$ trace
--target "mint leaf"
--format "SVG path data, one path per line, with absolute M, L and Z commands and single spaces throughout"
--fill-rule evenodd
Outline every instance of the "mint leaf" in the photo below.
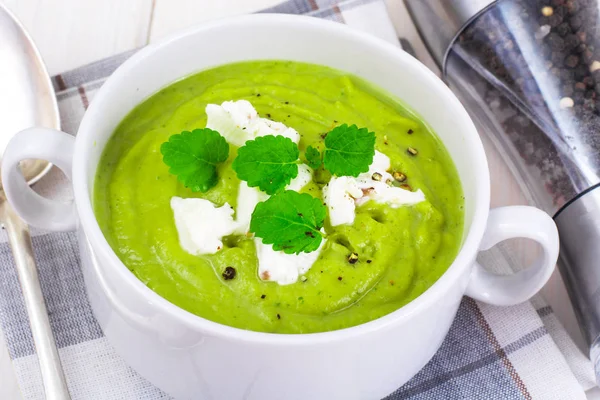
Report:
M 330 171 L 333 175 L 340 176 L 351 176 L 355 177 L 364 172 L 367 172 L 375 154 L 375 134 L 366 128 L 359 128 L 355 125 L 350 126 L 343 124 L 330 131 L 325 138 L 325 147 L 323 161 L 325 168 Z
M 163 162 L 170 167 L 169 172 L 177 176 L 177 179 L 194 192 L 205 192 L 217 184 L 218 179 L 216 165 L 227 160 L 229 153 L 229 146 L 226 140 L 217 132 L 208 128 L 192 130 L 191 132 L 186 131 L 170 136 L 169 141 L 162 144 L 160 150 L 163 156 Z
M 275 251 L 283 251 L 288 254 L 304 252 L 308 253 L 317 250 L 321 244 L 322 236 L 321 232 L 326 214 L 326 208 L 320 200 L 306 193 L 302 194 L 288 190 L 275 195 L 257 205 L 252 215 L 250 226 L 250 230 L 266 244 L 272 244 Z
M 246 142 L 245 145 L 238 150 L 238 155 L 234 161 L 232 167 L 236 173 L 239 179 L 246 181 L 249 187 L 258 187 L 267 194 L 272 195 L 283 189 L 294 178 L 298 175 L 298 167 L 297 163 L 299 152 L 297 145 L 291 140 L 283 136 L 276 136 L 268 135 Z
M 307 161 L 307 163 L 310 167 L 314 169 L 318 169 L 321 165 L 322 164 L 321 155 L 319 151 L 319 150 L 312 146 L 308 146 L 308 147 L 305 152 L 305 156 Z

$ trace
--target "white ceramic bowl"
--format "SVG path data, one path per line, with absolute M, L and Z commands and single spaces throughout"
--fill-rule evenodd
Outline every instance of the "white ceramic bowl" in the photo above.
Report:
M 17 134 L 8 146 L 1 167 L 7 197 L 19 214 L 31 225 L 53 230 L 79 230 L 85 280 L 93 310 L 108 339 L 133 368 L 163 390 L 179 398 L 226 399 L 375 399 L 387 395 L 407 381 L 428 362 L 445 338 L 464 294 L 493 304 L 506 305 L 526 301 L 544 285 L 553 270 L 558 251 L 558 234 L 551 218 L 535 208 L 515 207 L 489 211 L 490 184 L 485 153 L 473 123 L 457 99 L 437 77 L 411 56 L 380 40 L 340 24 L 304 17 L 281 15 L 252 15 L 212 22 L 181 33 L 142 50 L 122 65 L 100 89 L 83 119 L 76 139 L 61 132 L 35 128 Z M 427 291 L 411 303 L 382 318 L 347 329 L 315 334 L 287 335 L 252 332 L 217 324 L 186 312 L 153 293 L 126 268 L 110 248 L 95 219 L 91 201 L 95 173 L 102 150 L 118 123 L 140 102 L 169 83 L 198 71 L 239 60 L 286 59 L 322 64 L 360 76 L 399 97 L 421 116 L 443 140 L 457 167 L 465 194 L 465 233 L 461 251 L 446 273 Z M 511 237 L 528 237 L 540 243 L 544 252 L 532 266 L 515 275 L 501 277 L 489 273 L 474 261 L 478 251 Z M 47 159 L 63 170 L 73 181 L 74 205 L 53 202 L 39 197 L 26 185 L 16 165 L 25 158 Z

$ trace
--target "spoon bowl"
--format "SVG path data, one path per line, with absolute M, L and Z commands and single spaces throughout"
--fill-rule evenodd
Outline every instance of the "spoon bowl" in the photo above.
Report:
M 56 129 L 60 129 L 60 120 L 56 98 L 49 76 L 39 53 L 28 34 L 18 20 L 0 3 L 0 75 L 0 109 L 5 114 L 0 114 L 0 153 L 3 153 L 10 139 L 19 131 L 34 126 L 42 126 Z M 20 219 L 6 199 L 3 191 L 0 186 L 0 221 L 5 228 L 14 258 L 38 358 L 46 400 L 66 400 L 70 398 L 54 337 L 52 332 L 35 262 L 29 229 L 26 223 Z M 30 160 L 26 159 L 19 164 L 22 173 L 29 186 L 38 181 L 51 169 L 52 165 L 45 160 Z
M 12 14 L 0 3 L 0 67 L 0 109 L 8 115 L 3 115 L 0 124 L 0 154 L 3 152 L 10 138 L 19 131 L 32 126 L 42 126 L 60 129 L 60 121 L 57 102 L 54 93 L 53 87 L 40 55 L 31 38 Z M 38 181 L 51 169 L 52 165 L 45 160 L 24 160 L 21 165 L 22 173 L 30 185 Z M 26 91 L 24 84 L 28 87 Z

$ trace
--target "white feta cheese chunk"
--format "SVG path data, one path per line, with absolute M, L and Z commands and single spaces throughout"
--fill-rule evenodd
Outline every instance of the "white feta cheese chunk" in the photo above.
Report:
M 237 101 L 225 101 L 220 105 L 212 104 L 208 104 L 205 110 L 208 118 L 206 127 L 218 131 L 228 142 L 239 147 L 243 146 L 246 141 L 254 139 L 259 136 L 276 135 L 286 136 L 296 143 L 300 141 L 300 136 L 297 131 L 279 122 L 272 121 L 268 119 L 260 117 L 250 102 L 246 100 L 239 100 Z
M 356 199 L 356 205 L 359 206 L 370 200 L 373 200 L 378 203 L 390 205 L 393 208 L 416 204 L 425 200 L 424 194 L 420 189 L 414 192 L 397 187 L 390 186 L 384 182 L 373 181 L 368 184 L 363 186 L 364 192 L 363 197 Z
M 389 157 L 379 151 L 375 151 L 373 161 L 369 167 L 369 171 L 358 176 L 366 176 L 370 177 L 377 172 L 383 174 L 387 174 L 391 179 L 391 175 L 387 172 L 391 167 L 391 163 Z
M 393 177 L 388 171 L 390 167 L 390 159 L 384 154 L 376 151 L 368 172 L 361 174 L 357 177 L 333 177 L 323 189 L 324 200 L 329 210 L 330 221 L 332 226 L 354 223 L 356 206 L 360 206 L 370 200 L 383 204 L 387 204 L 394 208 L 418 203 L 425 200 L 424 194 L 420 189 L 414 192 L 389 185 L 388 181 L 393 181 Z M 375 174 L 380 174 L 379 180 L 373 179 Z
M 329 183 L 323 189 L 323 198 L 328 208 L 331 225 L 334 226 L 345 224 L 353 224 L 355 217 L 355 207 L 356 209 L 355 199 L 363 196 L 363 192 L 358 186 L 355 178 L 344 176 L 342 177 L 332 177 Z
M 193 198 L 184 199 L 179 197 L 173 197 L 171 200 L 171 207 L 174 213 L 175 224 L 178 232 L 180 244 L 184 250 L 193 255 L 213 254 L 223 248 L 222 238 L 233 233 L 237 229 L 237 224 L 233 218 L 234 209 L 227 203 L 220 207 L 216 207 L 213 203 L 205 199 Z
M 298 144 L 300 139 L 299 133 L 294 129 L 287 126 L 280 122 L 272 121 L 265 118 L 261 118 L 254 123 L 252 127 L 255 137 L 271 135 L 276 136 L 283 136 L 291 139 L 294 143 Z
M 246 141 L 255 138 L 252 134 L 248 132 L 248 127 L 259 118 L 257 113 L 251 103 L 245 100 L 237 101 L 225 101 L 220 105 L 212 104 L 208 104 L 205 110 L 208 118 L 206 127 L 214 130 L 220 133 L 228 142 L 237 146 L 243 146 Z
M 298 164 L 298 175 L 286 186 L 285 190 L 299 191 L 305 186 L 312 181 L 313 171 L 308 165 L 304 164 Z
M 282 251 L 274 251 L 272 245 L 266 245 L 262 243 L 261 239 L 255 238 L 256 251 L 259 264 L 258 273 L 261 280 L 268 281 L 274 281 L 281 285 L 288 285 L 296 282 L 299 276 L 305 274 L 317 260 L 321 250 L 326 242 L 323 239 L 319 249 L 311 253 L 287 254 Z
M 267 200 L 269 196 L 255 187 L 249 187 L 245 181 L 241 181 L 239 187 L 237 199 L 236 218 L 238 225 L 236 233 L 244 235 L 248 233 L 252 214 L 255 208 L 258 203 Z

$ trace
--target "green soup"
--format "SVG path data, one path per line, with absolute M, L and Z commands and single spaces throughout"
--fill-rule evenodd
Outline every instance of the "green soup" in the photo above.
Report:
M 104 150 L 96 176 L 94 202 L 97 219 L 109 243 L 126 266 L 152 290 L 181 308 L 212 321 L 249 330 L 283 333 L 302 333 L 328 331 L 349 327 L 375 319 L 402 307 L 425 291 L 445 272 L 457 254 L 462 239 L 463 219 L 462 189 L 454 165 L 442 143 L 427 126 L 395 99 L 357 77 L 322 66 L 286 61 L 262 61 L 231 64 L 204 71 L 176 82 L 155 94 L 134 109 L 120 124 Z M 376 149 L 390 157 L 393 170 L 402 171 L 410 188 L 423 190 L 427 200 L 416 205 L 397 208 L 371 202 L 357 208 L 355 224 L 332 227 L 326 222 L 327 241 L 315 263 L 305 276 L 307 280 L 284 286 L 259 279 L 254 240 L 246 237 L 228 237 L 222 250 L 213 255 L 193 256 L 181 249 L 170 203 L 172 196 L 205 198 L 220 206 L 227 202 L 235 208 L 239 181 L 230 166 L 238 150 L 230 144 L 230 158 L 219 167 L 219 183 L 206 193 L 193 193 L 177 181 L 162 161 L 160 146 L 173 134 L 206 126 L 206 104 L 242 99 L 250 101 L 261 115 L 296 129 L 301 135 L 299 147 L 302 152 L 335 126 L 344 123 L 366 127 L 376 133 Z M 320 198 L 323 184 L 318 177 L 301 191 Z M 222 273 L 227 266 L 235 266 L 237 273 L 235 279 L 223 280 Z M 359 261 L 353 265 L 348 262 L 350 252 L 359 253 Z M 408 147 L 417 149 L 418 155 L 408 154 Z

